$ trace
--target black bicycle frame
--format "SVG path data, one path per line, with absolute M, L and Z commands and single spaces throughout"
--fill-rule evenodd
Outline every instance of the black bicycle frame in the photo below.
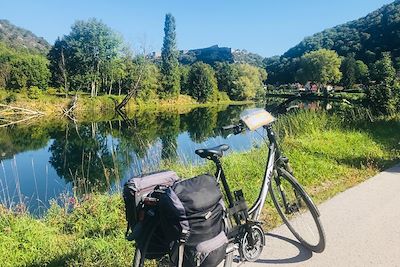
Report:
M 252 220 L 257 221 L 259 218 L 264 204 L 267 196 L 271 177 L 272 177 L 274 170 L 276 161 L 281 158 L 281 154 L 277 143 L 276 138 L 271 126 L 269 125 L 263 127 L 267 132 L 269 143 L 269 147 L 268 158 L 265 169 L 264 176 L 260 192 L 257 199 L 248 212 Z M 228 184 L 220 161 L 218 158 L 214 158 L 213 160 L 216 165 L 217 170 L 215 176 L 217 180 L 221 179 L 226 195 L 230 209 L 234 206 L 234 200 Z

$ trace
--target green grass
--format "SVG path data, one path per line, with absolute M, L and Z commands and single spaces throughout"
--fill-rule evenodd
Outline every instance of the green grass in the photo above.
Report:
M 284 154 L 290 159 L 295 175 L 315 200 L 319 203 L 391 166 L 400 161 L 400 147 L 398 136 L 400 129 L 400 117 L 380 118 L 371 123 L 363 119 L 344 119 L 340 116 L 321 112 L 317 113 L 306 111 L 280 117 L 275 126 Z M 61 206 L 54 203 L 43 219 L 36 219 L 25 213 L 20 214 L 0 208 L 0 262 L 6 266 L 130 266 L 133 255 L 133 245 L 124 240 L 125 223 L 123 205 L 120 195 L 115 195 L 92 195 L 83 200 L 70 199 Z M 231 153 L 222 159 L 230 185 L 234 189 L 243 189 L 246 198 L 251 202 L 257 197 L 267 156 L 267 147 L 263 146 L 243 153 Z M 165 166 L 174 169 L 183 177 L 189 177 L 202 173 L 215 171 L 211 163 L 198 166 L 187 166 L 180 164 L 165 162 Z M 267 230 L 281 223 L 269 199 L 262 216 Z
M 125 240 L 124 235 L 125 223 L 122 198 L 118 195 L 111 196 L 107 195 L 94 195 L 89 197 L 85 201 L 79 202 L 75 199 L 70 199 L 70 203 L 62 207 L 54 203 L 48 211 L 46 217 L 37 220 L 27 213 L 17 214 L 1 208 L 0 212 L 0 258 L 1 266 L 129 266 L 133 256 L 133 245 Z

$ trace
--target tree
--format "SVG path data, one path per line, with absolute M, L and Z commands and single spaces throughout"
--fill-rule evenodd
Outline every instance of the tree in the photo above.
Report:
M 263 90 L 263 80 L 267 79 L 267 74 L 265 70 L 252 66 L 248 64 L 236 64 L 235 66 L 238 70 L 239 75 L 237 80 L 235 82 L 234 91 L 231 93 L 234 100 L 244 100 L 255 99 L 257 94 L 263 94 L 259 92 Z
M 356 81 L 356 70 L 357 64 L 356 66 L 356 61 L 353 54 L 349 54 L 348 56 L 343 59 L 341 65 L 340 70 L 342 73 L 342 83 L 345 88 L 352 88 L 354 85 Z
M 188 82 L 188 77 L 190 69 L 190 67 L 186 65 L 180 65 L 179 70 L 180 68 L 180 92 L 183 94 L 187 94 L 189 93 Z
M 9 62 L 10 66 L 10 72 L 9 77 L 7 81 L 7 87 L 12 89 L 16 89 L 27 88 L 35 86 L 39 87 L 41 89 L 45 89 L 48 85 L 50 74 L 48 67 L 48 60 L 44 57 L 40 55 L 16 54 L 11 57 Z
M 179 87 L 180 76 L 179 71 L 178 52 L 176 42 L 176 31 L 175 19 L 169 12 L 165 17 L 164 36 L 163 45 L 161 53 L 162 62 L 161 67 L 162 81 L 162 89 L 159 95 L 163 98 L 167 98 L 171 97 L 174 98 L 178 97 L 179 93 Z
M 330 83 L 336 83 L 340 81 L 342 74 L 340 71 L 341 60 L 336 52 L 332 50 L 322 49 L 308 53 L 301 57 L 300 65 L 301 67 L 297 74 L 297 78 L 304 83 L 310 81 L 321 83 L 323 85 Z
M 72 26 L 70 34 L 64 37 L 65 42 L 69 51 L 66 63 L 73 84 L 78 88 L 89 89 L 92 97 L 97 95 L 99 90 L 104 82 L 102 79 L 110 69 L 108 66 L 109 62 L 116 59 L 120 50 L 122 41 L 120 37 L 110 28 L 102 22 L 95 19 L 90 19 L 87 21 L 78 21 Z
M 228 96 L 233 100 L 242 100 L 253 99 L 257 97 L 262 97 L 264 93 L 263 85 L 263 81 L 266 80 L 267 76 L 265 69 L 260 68 L 247 64 L 238 64 L 218 63 L 216 66 L 216 75 L 218 82 L 218 86 L 219 90 L 227 92 Z
M 373 64 L 372 73 L 373 78 L 375 81 L 377 83 L 367 88 L 366 93 L 366 98 L 370 107 L 377 113 L 384 114 L 389 114 L 395 111 L 398 107 L 400 103 L 399 96 L 400 87 L 399 82 L 396 78 L 396 72 L 394 67 L 389 53 L 383 53 L 382 59 L 378 60 Z
M 388 85 L 383 84 L 385 83 L 378 83 L 380 84 L 375 84 L 368 87 L 366 91 L 366 97 L 368 104 L 372 111 L 378 114 L 386 114 L 384 115 L 390 114 L 395 111 L 399 103 L 398 98 L 396 98 L 396 92 L 398 95 L 399 87 L 395 87 Z
M 232 96 L 231 92 L 232 90 L 231 89 L 235 86 L 234 82 L 238 79 L 239 73 L 238 68 L 235 68 L 233 64 L 230 64 L 226 62 L 217 62 L 215 66 L 215 72 L 218 84 L 218 89 L 221 91 L 227 92 L 227 93 L 230 97 Z
M 189 95 L 195 99 L 200 102 L 205 102 L 211 99 L 213 93 L 217 91 L 217 82 L 215 77 L 214 70 L 207 64 L 201 62 L 197 62 L 191 66 L 188 77 L 188 81 Z
M 145 100 L 156 99 L 157 91 L 159 90 L 160 86 L 160 71 L 158 67 L 153 63 L 146 61 L 143 64 L 144 71 L 143 69 L 143 75 L 140 86 L 139 92 L 137 97 L 141 99 L 141 100 Z
M 369 82 L 369 71 L 368 67 L 363 61 L 359 60 L 357 60 L 356 63 L 355 74 L 357 83 L 366 84 Z
M 372 77 L 377 83 L 381 83 L 382 82 L 388 85 L 392 84 L 396 76 L 396 71 L 393 65 L 393 63 L 391 59 L 390 53 L 386 52 L 382 54 L 382 58 L 381 59 L 376 61 L 373 65 L 372 72 Z
M 51 84 L 56 87 L 63 87 L 67 97 L 68 93 L 68 74 L 66 62 L 67 54 L 67 45 L 65 41 L 58 38 L 57 39 L 47 55 L 47 57 L 50 63 L 49 67 L 51 74 Z

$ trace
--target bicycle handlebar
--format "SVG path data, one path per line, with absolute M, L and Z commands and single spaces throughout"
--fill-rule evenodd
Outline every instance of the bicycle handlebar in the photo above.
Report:
M 224 126 L 223 125 L 222 130 L 231 130 L 235 128 L 237 126 L 235 125 L 226 125 L 228 126 Z
M 230 125 L 224 126 L 223 125 L 222 130 L 226 131 L 229 130 L 233 130 L 233 134 L 236 135 L 241 133 L 246 130 L 245 129 L 245 128 L 242 122 L 239 122 L 239 123 L 235 125 Z

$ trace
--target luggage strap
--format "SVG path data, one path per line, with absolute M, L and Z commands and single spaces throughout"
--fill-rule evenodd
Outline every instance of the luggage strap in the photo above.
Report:
M 182 230 L 181 235 L 179 242 L 178 255 L 178 263 L 177 267 L 181 267 L 183 266 L 184 252 L 185 242 L 186 244 L 187 239 L 189 236 L 189 231 L 186 230 Z

